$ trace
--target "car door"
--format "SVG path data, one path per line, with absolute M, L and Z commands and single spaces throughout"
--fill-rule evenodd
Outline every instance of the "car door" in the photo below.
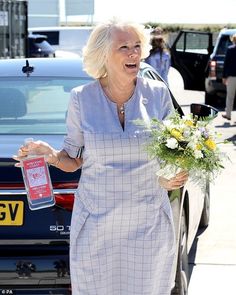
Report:
M 171 47 L 170 46 L 171 56 L 171 61 L 172 67 L 176 68 L 180 73 L 184 81 L 184 88 L 191 90 L 199 90 L 204 91 L 205 78 L 205 74 L 209 58 L 213 50 L 212 33 L 208 32 L 193 31 L 185 30 L 181 30 L 178 34 Z
M 150 79 L 161 81 L 165 83 L 166 84 L 165 82 L 160 76 L 151 66 L 144 63 L 141 63 L 140 72 L 139 71 L 139 76 Z M 170 87 L 168 87 L 174 108 L 178 111 L 181 116 L 185 115 L 184 114 L 183 111 L 180 106 L 177 102 L 173 94 L 169 88 Z

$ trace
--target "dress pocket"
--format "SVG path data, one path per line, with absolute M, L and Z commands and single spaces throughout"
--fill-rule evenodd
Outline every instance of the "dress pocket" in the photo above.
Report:
M 172 213 L 170 204 L 167 201 L 161 206 L 160 210 L 162 210 L 166 218 L 167 222 L 169 226 L 168 227 L 168 237 L 170 249 L 169 250 L 170 255 L 172 255 L 176 250 L 176 239 L 174 223 Z
M 77 195 L 75 198 L 72 216 L 71 222 L 70 239 L 70 256 L 71 262 L 76 261 L 77 261 L 78 249 L 78 241 L 80 233 L 81 233 L 90 214 L 83 203 L 79 198 Z

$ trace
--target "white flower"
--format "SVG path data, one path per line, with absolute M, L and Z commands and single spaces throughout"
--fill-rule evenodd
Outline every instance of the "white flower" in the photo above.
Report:
M 198 184 L 204 179 L 204 181 L 207 179 L 211 181 L 215 179 L 216 172 L 219 172 L 223 168 L 222 161 L 222 156 L 218 149 L 209 150 L 206 145 L 207 140 L 217 145 L 216 139 L 219 135 L 211 125 L 210 117 L 209 120 L 196 121 L 192 114 L 182 117 L 177 113 L 175 113 L 166 120 L 162 121 L 155 119 L 152 120 L 151 129 L 151 136 L 154 139 L 147 146 L 147 150 L 150 155 L 156 157 L 160 160 L 160 175 L 167 175 L 163 172 L 172 172 L 176 169 L 181 169 L 188 170 L 192 179 Z
M 178 147 L 178 141 L 174 138 L 169 138 L 171 139 L 167 139 L 167 141 L 166 146 L 171 149 L 174 149 Z
M 196 141 L 194 140 L 190 141 L 187 145 L 187 147 L 193 150 L 195 150 L 196 145 Z
M 171 120 L 166 120 L 168 119 L 165 120 L 162 122 L 164 126 L 169 127 L 170 127 L 172 123 Z
M 183 131 L 183 134 L 185 138 L 189 138 L 191 134 L 191 133 L 190 129 L 187 129 Z
M 204 158 L 203 157 L 203 155 L 201 151 L 199 150 L 194 150 L 194 155 L 196 159 Z
M 201 138 L 201 131 L 197 129 L 194 134 L 195 136 L 195 138 Z

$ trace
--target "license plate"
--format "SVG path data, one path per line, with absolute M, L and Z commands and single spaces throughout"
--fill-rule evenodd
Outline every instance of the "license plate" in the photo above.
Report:
M 0 203 L 0 226 L 21 226 L 23 225 L 24 207 L 24 202 L 22 201 L 5 201 L 1 200 Z

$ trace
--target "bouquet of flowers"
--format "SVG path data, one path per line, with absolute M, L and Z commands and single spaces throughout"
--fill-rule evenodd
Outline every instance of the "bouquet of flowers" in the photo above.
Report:
M 176 111 L 165 120 L 163 122 L 156 119 L 151 119 L 151 140 L 147 146 L 147 150 L 150 156 L 159 159 L 161 169 L 156 173 L 160 176 L 168 178 L 172 177 L 181 170 L 187 170 L 192 180 L 200 184 L 204 180 L 213 181 L 223 167 L 223 161 L 226 156 L 219 148 L 220 141 L 219 143 L 220 134 L 216 132 L 212 124 L 212 118 L 208 117 L 205 120 L 199 121 L 191 114 L 181 117 Z

